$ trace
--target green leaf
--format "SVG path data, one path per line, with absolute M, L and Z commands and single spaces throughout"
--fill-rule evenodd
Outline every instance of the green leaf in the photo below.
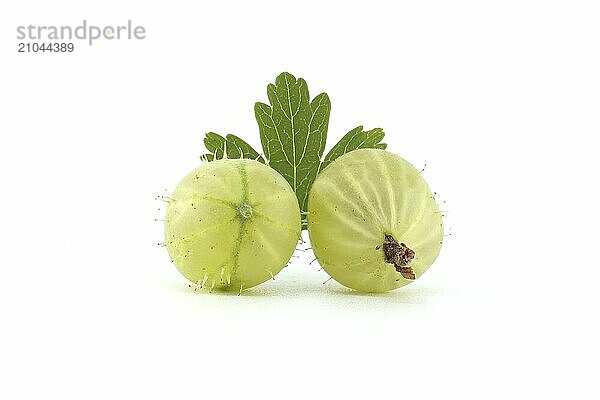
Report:
M 254 110 L 260 133 L 260 138 L 267 164 L 279 172 L 289 183 L 295 192 L 302 212 L 306 212 L 308 194 L 317 174 L 338 157 L 350 151 L 362 148 L 371 148 L 386 149 L 386 144 L 381 142 L 385 134 L 380 127 L 366 131 L 360 125 L 346 134 L 328 153 L 323 160 L 331 106 L 327 93 L 321 93 L 311 100 L 306 82 L 301 78 L 296 79 L 291 73 L 283 72 L 276 79 L 274 84 L 268 84 L 267 93 L 270 105 L 259 102 L 255 104 Z M 205 162 L 223 158 L 225 153 L 228 158 L 250 158 L 265 163 L 264 159 L 246 142 L 234 135 L 221 136 L 210 131 L 203 140 L 209 153 L 200 156 Z
M 212 161 L 224 158 L 225 153 L 229 159 L 240 159 L 238 158 L 253 159 L 265 164 L 264 158 L 246 142 L 235 135 L 229 134 L 225 137 L 213 132 L 207 132 L 204 141 L 205 146 L 209 153 L 201 155 L 201 159 L 205 161 Z
M 329 151 L 319 168 L 319 172 L 326 167 L 333 161 L 340 156 L 353 150 L 367 148 L 386 149 L 387 144 L 383 143 L 380 143 L 384 136 L 384 132 L 382 128 L 375 128 L 368 131 L 364 131 L 362 126 L 358 126 L 349 132 Z
M 255 106 L 255 114 L 259 127 L 262 146 L 269 165 L 280 173 L 288 182 L 296 193 L 301 210 L 306 212 L 306 204 L 309 190 L 318 172 L 324 150 L 331 106 L 327 93 L 321 93 L 311 101 L 306 82 L 301 78 L 297 79 L 291 74 L 284 72 L 277 77 L 274 84 L 269 84 L 267 90 L 270 106 L 259 102 Z

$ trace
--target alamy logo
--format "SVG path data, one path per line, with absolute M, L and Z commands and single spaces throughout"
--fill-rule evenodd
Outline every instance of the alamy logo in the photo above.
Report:
M 142 26 L 134 26 L 129 19 L 125 25 L 111 25 L 101 26 L 91 25 L 84 19 L 82 25 L 74 26 L 38 26 L 34 25 L 22 26 L 17 26 L 17 39 L 22 40 L 35 40 L 44 41 L 48 40 L 53 41 L 59 40 L 63 41 L 68 40 L 86 40 L 90 46 L 97 40 L 141 40 L 146 38 L 146 29 Z

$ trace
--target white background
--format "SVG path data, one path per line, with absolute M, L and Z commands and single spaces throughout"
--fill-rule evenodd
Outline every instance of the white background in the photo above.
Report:
M 598 398 L 598 279 L 598 135 L 600 127 L 600 15 L 596 1 L 458 1 L 370 2 L 147 2 L 101 1 L 93 5 L 77 1 L 4 1 L 0 15 L 0 172 L 1 176 L 0 395 L 3 399 L 47 398 L 407 398 Z M 180 178 L 199 163 L 204 131 L 238 134 L 259 149 L 258 129 L 253 114 L 254 101 L 266 101 L 266 85 L 284 70 L 306 79 L 312 96 L 327 90 L 332 102 L 328 149 L 346 132 L 357 125 L 385 128 L 388 149 L 425 168 L 424 176 L 440 197 L 449 233 L 440 256 L 427 274 L 410 286 L 384 295 L 360 295 L 330 281 L 306 251 L 272 281 L 237 296 L 193 292 L 169 261 L 166 251 L 156 245 L 163 237 L 156 195 L 172 190 Z M 120 25 L 130 19 L 146 28 L 147 38 L 141 41 L 98 41 L 91 47 L 79 41 L 73 54 L 17 54 L 17 25 L 79 25 L 84 18 L 94 25 Z

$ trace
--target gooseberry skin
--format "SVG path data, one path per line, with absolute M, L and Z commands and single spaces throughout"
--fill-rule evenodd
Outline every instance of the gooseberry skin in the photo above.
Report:
M 276 275 L 288 262 L 296 247 L 301 230 L 300 210 L 293 190 L 284 178 L 272 168 L 253 160 L 243 159 L 226 159 L 204 163 L 191 172 L 179 183 L 170 199 L 165 218 L 165 242 L 168 252 L 176 267 L 188 280 L 210 289 L 241 291 L 264 282 Z
M 443 222 L 436 201 L 420 172 L 404 159 L 387 151 L 375 149 L 363 149 L 350 152 L 340 157 L 322 171 L 315 181 L 309 194 L 307 222 L 311 245 L 318 262 L 331 277 L 346 287 L 365 292 L 383 292 L 401 287 L 413 281 L 396 270 L 395 265 L 387 261 L 383 246 L 387 234 L 413 251 L 415 256 L 408 264 L 417 279 L 427 270 L 439 254 L 443 237 Z

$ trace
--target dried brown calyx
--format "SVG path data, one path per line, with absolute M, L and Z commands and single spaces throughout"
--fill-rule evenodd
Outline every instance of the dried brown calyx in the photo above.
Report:
M 385 239 L 383 245 L 383 251 L 387 262 L 393 264 L 394 264 L 396 271 L 398 272 L 406 279 L 415 280 L 415 275 L 413 269 L 409 265 L 415 256 L 415 252 L 407 247 L 404 243 L 398 243 L 390 234 L 385 234 Z

